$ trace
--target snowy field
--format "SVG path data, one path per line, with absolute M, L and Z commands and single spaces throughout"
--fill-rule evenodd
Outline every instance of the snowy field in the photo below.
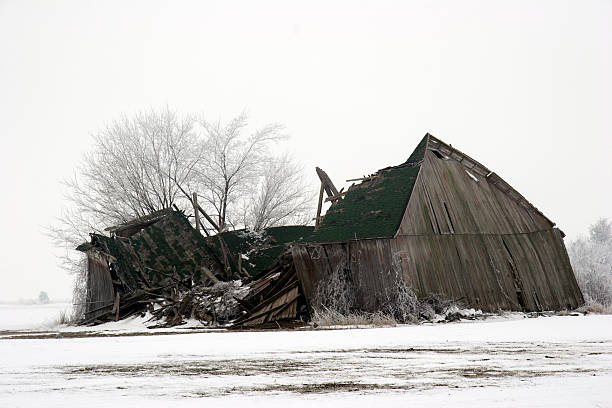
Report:
M 364 329 L 227 332 L 203 332 L 179 333 L 175 330 L 148 330 L 137 320 L 108 324 L 101 328 L 58 328 L 54 330 L 5 330 L 0 333 L 0 407 L 70 407 L 85 404 L 89 407 L 124 406 L 166 407 L 171 406 L 256 407 L 352 407 L 356 406 L 423 407 L 612 407 L 612 316 L 577 316 L 526 318 L 520 314 L 508 317 L 456 323 Z
M 63 302 L 61 303 L 35 304 L 0 303 L 0 330 L 10 330 L 31 329 L 48 328 L 53 327 L 61 312 L 65 311 L 69 311 L 71 307 L 70 303 Z

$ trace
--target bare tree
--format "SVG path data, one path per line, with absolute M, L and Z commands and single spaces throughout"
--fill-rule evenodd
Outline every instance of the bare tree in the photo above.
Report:
M 81 211 L 106 224 L 111 223 L 123 222 L 130 218 L 145 215 L 181 202 L 182 196 L 173 180 L 183 184 L 191 182 L 194 176 L 194 167 L 202 157 L 202 146 L 194 129 L 194 120 L 188 116 L 182 117 L 167 108 L 158 111 L 152 110 L 136 114 L 133 118 L 124 117 L 113 122 L 94 137 L 94 147 L 91 153 L 87 154 L 75 176 L 66 182 L 68 190 L 68 199 Z
M 58 247 L 63 249 L 60 259 L 63 267 L 75 275 L 75 300 L 81 299 L 87 278 L 83 260 L 73 249 L 88 238 L 88 232 L 100 232 L 105 227 L 176 205 L 187 213 L 192 213 L 192 204 L 181 190 L 198 193 L 204 198 L 202 205 L 211 215 L 215 214 L 222 229 L 239 226 L 245 208 L 250 209 L 249 226 L 260 228 L 300 220 L 307 207 L 306 192 L 298 167 L 285 156 L 275 160 L 271 150 L 277 142 L 285 139 L 282 125 L 269 124 L 250 134 L 246 133 L 247 117 L 244 113 L 225 125 L 198 120 L 191 115 L 180 115 L 166 107 L 159 110 L 150 110 L 116 120 L 93 136 L 93 149 L 85 157 L 72 178 L 65 182 L 67 206 L 56 224 L 48 229 L 48 233 Z
M 175 205 L 189 213 L 192 209 L 190 201 L 181 191 L 196 192 L 203 198 L 202 205 L 207 211 L 216 216 L 221 229 L 244 226 L 256 229 L 289 223 L 307 223 L 311 197 L 302 176 L 301 169 L 287 156 L 274 157 L 272 150 L 277 142 L 286 139 L 281 124 L 269 124 L 251 133 L 247 133 L 248 117 L 243 113 L 226 124 L 196 120 L 190 115 L 180 115 L 167 108 L 142 112 L 130 118 L 125 116 L 115 121 L 93 136 L 94 145 L 70 180 L 65 180 L 67 207 L 58 224 L 51 229 L 51 236 L 68 251 L 88 237 L 87 232 L 97 232 L 104 227 Z M 75 264 L 68 259 L 68 266 Z
M 220 122 L 211 123 L 205 120 L 199 121 L 205 132 L 205 157 L 198 166 L 198 181 L 203 184 L 202 196 L 207 204 L 217 216 L 220 229 L 224 230 L 229 226 L 236 227 L 246 220 L 241 215 L 240 207 L 244 208 L 244 203 L 257 198 L 257 187 L 265 187 L 266 170 L 273 159 L 271 146 L 287 137 L 282 133 L 283 127 L 278 124 L 269 124 L 249 134 L 245 131 L 248 124 L 247 117 L 244 113 L 224 125 Z
M 258 231 L 273 226 L 289 224 L 307 224 L 312 216 L 312 204 L 314 200 L 314 194 L 304 179 L 302 168 L 298 165 L 287 154 L 279 157 L 268 160 L 266 166 L 263 170 L 254 196 L 244 203 L 244 224 L 253 230 Z
M 202 156 L 202 145 L 194 128 L 195 122 L 190 116 L 181 116 L 167 108 L 141 112 L 130 118 L 125 116 L 113 122 L 93 136 L 93 149 L 84 158 L 72 178 L 64 181 L 66 206 L 57 223 L 47 229 L 48 235 L 62 251 L 59 257 L 62 267 L 75 276 L 75 302 L 80 303 L 86 279 L 86 265 L 74 248 L 88 239 L 88 232 L 100 232 L 104 227 L 126 221 L 131 218 L 145 215 L 157 210 L 169 207 L 175 204 L 186 209 L 190 208 L 187 201 L 183 199 L 173 179 L 186 183 L 191 182 L 194 175 L 193 167 Z
M 72 178 L 64 182 L 67 205 L 57 224 L 49 229 L 50 237 L 67 252 L 62 258 L 63 266 L 69 269 L 78 268 L 73 258 L 74 247 L 85 240 L 88 232 L 98 232 L 106 226 L 127 221 L 131 218 L 145 215 L 176 204 L 185 208 L 189 208 L 179 191 L 173 178 L 182 183 L 190 183 L 196 173 L 192 170 L 202 156 L 202 147 L 194 128 L 194 120 L 189 116 L 182 117 L 168 108 L 157 111 L 152 110 L 136 114 L 133 118 L 124 117 L 112 123 L 93 136 L 94 147 L 85 157 Z
M 568 246 L 568 253 L 579 284 L 587 301 L 600 303 L 604 306 L 612 306 L 612 227 L 610 222 L 606 219 L 600 219 L 595 224 L 591 225 L 588 238 L 580 238 L 572 242 Z
M 605 218 L 601 218 L 591 226 L 589 231 L 590 241 L 600 244 L 604 244 L 608 243 L 612 244 L 612 222 L 611 222 Z M 612 254 L 609 255 L 612 256 Z

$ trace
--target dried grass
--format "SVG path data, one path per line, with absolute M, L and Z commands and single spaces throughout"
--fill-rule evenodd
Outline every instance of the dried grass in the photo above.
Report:
M 588 302 L 581 306 L 574 311 L 581 313 L 588 314 L 612 314 L 612 306 L 605 306 L 600 303 L 596 302 Z
M 53 326 L 68 325 L 69 325 L 73 324 L 74 320 L 74 315 L 70 312 L 66 310 L 61 310 L 58 315 L 53 322 Z
M 311 323 L 314 327 L 347 326 L 364 326 L 387 327 L 392 327 L 397 325 L 398 323 L 393 316 L 380 312 L 373 313 L 361 312 L 350 312 L 346 314 L 331 310 L 319 310 L 315 309 L 311 317 Z

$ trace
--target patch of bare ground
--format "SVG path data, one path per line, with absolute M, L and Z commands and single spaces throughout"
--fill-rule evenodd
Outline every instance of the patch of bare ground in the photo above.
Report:
M 588 362 L 595 358 L 600 360 L 603 354 L 612 355 L 611 347 L 600 348 L 597 344 L 582 343 L 574 345 L 574 350 L 567 350 L 567 344 L 545 343 L 529 343 L 516 348 L 504 343 L 499 344 L 491 343 L 478 347 L 473 347 L 467 344 L 456 343 L 445 347 L 364 348 L 290 353 L 268 352 L 257 356 L 225 358 L 186 358 L 179 355 L 158 356 L 164 361 L 135 364 L 79 365 L 54 367 L 55 373 L 70 378 L 97 378 L 101 377 L 132 378 L 147 377 L 153 379 L 197 378 L 198 387 L 180 394 L 185 397 L 200 397 L 247 394 L 280 393 L 300 394 L 401 392 L 437 388 L 456 388 L 498 386 L 518 381 L 532 381 L 537 378 L 551 376 L 603 375 L 611 371 L 593 367 Z
M 354 382 L 351 381 L 347 382 L 330 382 L 299 384 L 275 384 L 262 386 L 244 387 L 232 387 L 216 392 L 196 392 L 185 397 L 212 397 L 221 395 L 263 393 L 286 393 L 309 394 L 344 393 L 350 392 L 365 393 L 384 391 L 405 391 L 419 389 L 427 389 L 437 387 L 446 387 L 449 385 L 444 383 L 436 384 L 432 384 L 425 387 L 414 384 L 382 384 Z
M 226 359 L 228 360 L 192 361 L 140 365 L 100 365 L 78 366 L 65 366 L 58 368 L 66 374 L 73 375 L 113 375 L 136 376 L 162 376 L 166 375 L 181 376 L 218 376 L 227 375 L 252 376 L 264 373 L 268 375 L 285 374 L 289 375 L 293 372 L 299 372 L 316 367 L 317 363 L 313 361 L 299 361 L 288 359 L 257 360 L 253 359 Z
M 507 370 L 497 368 L 485 367 L 469 367 L 465 368 L 445 370 L 444 372 L 450 375 L 458 376 L 470 379 L 490 379 L 510 377 L 530 378 L 544 376 L 552 376 L 562 374 L 577 374 L 592 373 L 596 370 L 577 368 L 570 368 L 559 370 L 527 370 L 523 369 Z

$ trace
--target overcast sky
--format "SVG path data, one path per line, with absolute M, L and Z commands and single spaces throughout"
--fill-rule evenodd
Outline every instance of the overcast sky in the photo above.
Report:
M 567 233 L 566 244 L 583 232 L 600 216 L 612 218 L 612 1 L 404 1 L 266 2 L 8 1 L 0 0 L 0 277 L 0 301 L 36 297 L 44 289 L 53 298 L 70 298 L 71 278 L 57 266 L 54 249 L 42 232 L 62 212 L 61 180 L 69 176 L 91 145 L 91 134 L 120 115 L 167 105 L 182 112 L 201 112 L 211 119 L 228 119 L 247 109 L 254 123 L 283 122 L 292 138 L 285 146 L 304 164 L 316 189 L 315 165 L 324 168 L 339 188 L 347 180 L 405 160 L 426 131 L 453 145 L 498 173 Z

